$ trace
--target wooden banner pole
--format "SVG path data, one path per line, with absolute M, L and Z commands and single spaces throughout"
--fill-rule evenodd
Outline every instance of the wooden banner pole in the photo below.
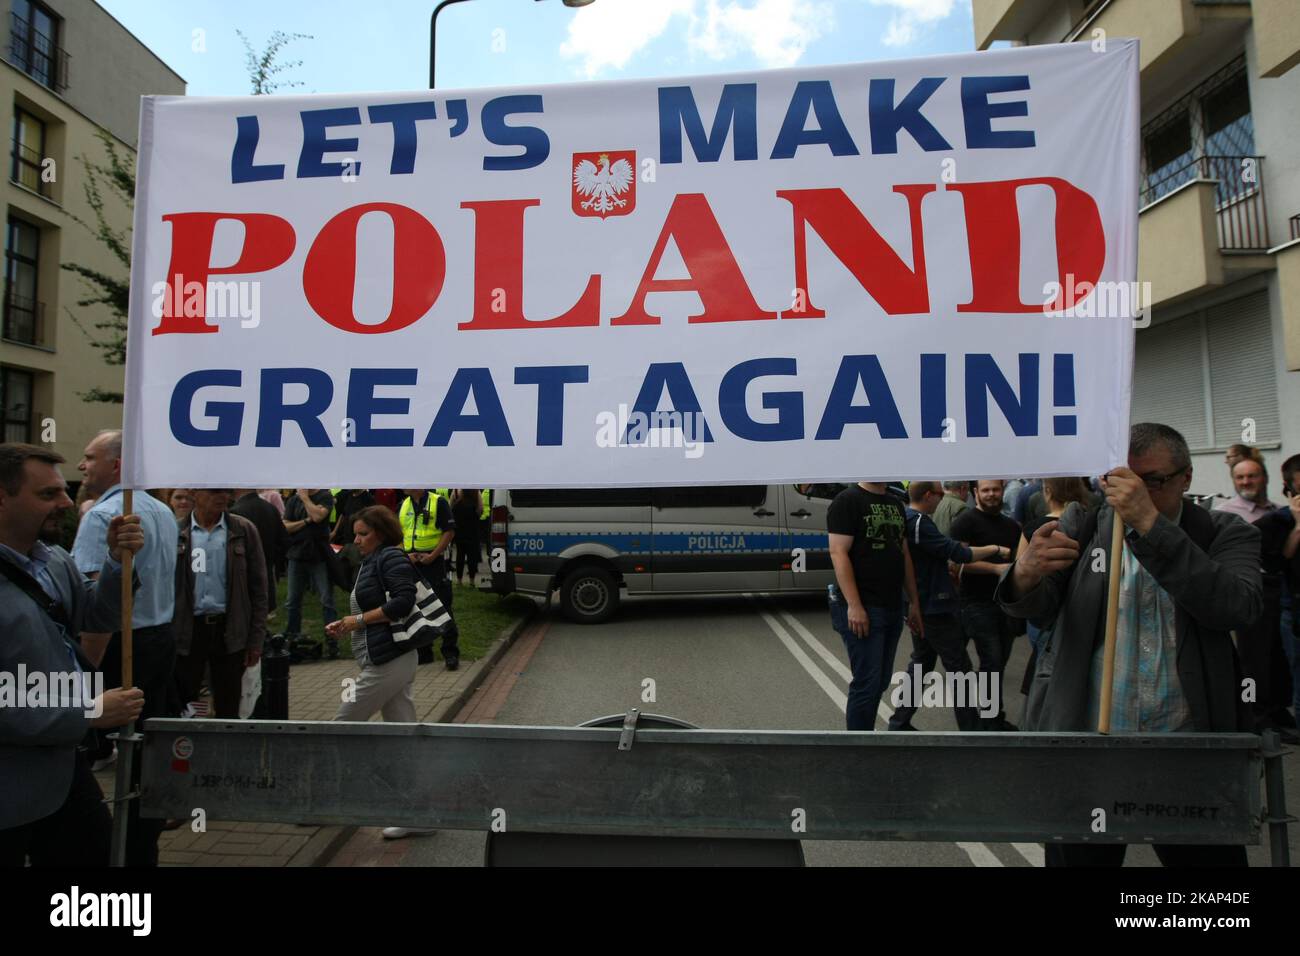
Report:
M 137 736 L 133 720 L 119 731 L 116 742 L 118 753 L 116 768 L 113 808 L 113 824 L 110 861 L 113 866 L 121 867 L 126 865 L 126 850 L 131 801 L 139 797 L 131 793 Z M 121 686 L 125 689 L 133 686 L 133 552 L 127 551 L 122 558 L 120 650 L 121 654 Z M 127 516 L 133 515 L 133 490 L 124 488 L 122 515 Z
M 1118 604 L 1122 565 L 1124 523 L 1118 514 L 1112 509 L 1113 523 L 1110 553 L 1101 695 L 1101 701 L 1098 725 L 1098 733 L 1109 734 L 1113 690 L 1117 627 L 1118 623 Z

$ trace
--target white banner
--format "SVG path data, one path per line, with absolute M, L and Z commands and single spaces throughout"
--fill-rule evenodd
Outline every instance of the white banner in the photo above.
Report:
M 1096 474 L 1125 461 L 1132 366 L 1138 183 L 1137 41 L 1113 40 L 868 64 L 696 78 L 497 90 L 252 98 L 145 98 L 142 109 L 127 373 L 124 481 L 129 487 L 611 486 Z

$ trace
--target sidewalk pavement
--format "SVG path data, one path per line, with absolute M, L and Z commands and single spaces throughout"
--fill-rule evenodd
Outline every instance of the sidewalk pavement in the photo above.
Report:
M 180 829 L 164 831 L 159 842 L 161 866 L 273 866 L 288 867 L 324 865 L 359 829 L 351 826 L 302 826 L 286 824 L 210 821 L 202 834 L 193 831 L 188 820 Z M 527 615 L 499 635 L 483 658 L 472 663 L 463 661 L 460 670 L 447 672 L 442 660 L 419 666 L 412 690 L 419 722 L 450 722 L 479 687 L 532 615 Z M 290 674 L 290 720 L 332 720 L 340 703 L 344 679 L 359 675 L 359 667 L 352 658 L 293 665 Z M 114 792 L 115 764 L 95 774 L 106 797 Z

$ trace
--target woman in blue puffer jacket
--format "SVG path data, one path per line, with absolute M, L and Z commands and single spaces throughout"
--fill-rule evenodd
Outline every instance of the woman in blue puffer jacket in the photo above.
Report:
M 402 532 L 397 517 L 384 506 L 370 506 L 355 514 L 353 522 L 354 539 L 363 558 L 351 598 L 351 613 L 326 627 L 327 634 L 335 638 L 351 633 L 353 653 L 361 669 L 352 699 L 343 701 L 334 720 L 366 721 L 378 710 L 388 722 L 415 722 L 417 718 L 411 688 L 418 668 L 413 642 L 396 640 L 391 625 L 402 622 L 413 609 L 416 598 L 415 569 L 401 548 Z

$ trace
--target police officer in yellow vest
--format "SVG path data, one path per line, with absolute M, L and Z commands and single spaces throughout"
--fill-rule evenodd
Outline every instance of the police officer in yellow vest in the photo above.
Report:
M 409 489 L 398 514 L 403 534 L 403 546 L 418 573 L 451 614 L 453 593 L 446 554 L 455 536 L 455 523 L 448 498 L 437 489 L 433 494 L 424 489 Z M 454 621 L 442 639 L 443 656 L 447 670 L 456 670 L 459 665 L 458 631 Z M 434 661 L 434 650 L 430 647 L 417 651 L 420 664 Z

